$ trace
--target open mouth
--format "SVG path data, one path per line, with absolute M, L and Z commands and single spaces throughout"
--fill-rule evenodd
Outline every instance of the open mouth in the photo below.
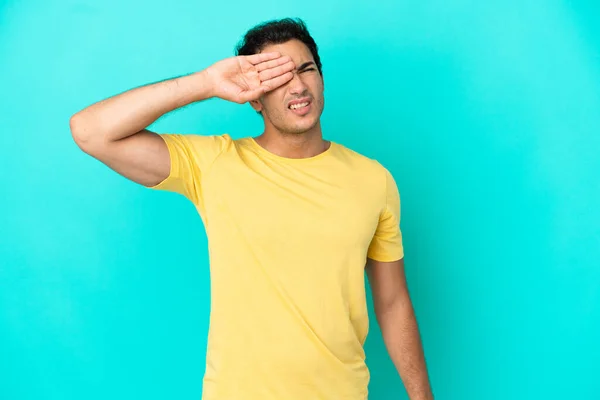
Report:
M 303 101 L 295 101 L 291 103 L 288 107 L 289 110 L 298 115 L 304 115 L 310 111 L 311 105 L 311 101 L 309 100 L 305 100 Z

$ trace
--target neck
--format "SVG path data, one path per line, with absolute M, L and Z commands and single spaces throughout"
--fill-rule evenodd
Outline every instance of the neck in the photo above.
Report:
M 282 157 L 291 158 L 306 158 L 313 157 L 327 150 L 331 144 L 327 141 L 323 140 L 321 128 L 320 121 L 315 127 L 308 131 L 301 133 L 289 133 L 281 132 L 275 129 L 267 129 L 259 136 L 254 139 L 261 146 L 272 153 Z

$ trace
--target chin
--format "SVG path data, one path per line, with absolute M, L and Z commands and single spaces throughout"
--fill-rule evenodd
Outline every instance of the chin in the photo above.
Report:
M 319 122 L 319 117 L 314 115 L 308 115 L 300 119 L 292 117 L 293 118 L 279 118 L 269 119 L 274 128 L 283 133 L 300 135 L 309 131 L 317 126 Z
M 291 133 L 298 134 L 302 134 L 307 132 L 314 128 L 317 124 L 317 121 L 311 121 L 310 123 L 306 123 L 298 124 L 291 126 L 287 129 L 286 130 Z

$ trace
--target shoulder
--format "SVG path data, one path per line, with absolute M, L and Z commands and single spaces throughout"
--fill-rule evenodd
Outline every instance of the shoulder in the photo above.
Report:
M 386 175 L 390 174 L 389 170 L 381 163 L 376 159 L 365 155 L 342 144 L 335 143 L 339 150 L 340 157 L 349 162 L 356 171 L 367 174 L 372 178 L 386 180 Z
M 192 134 L 170 133 L 162 133 L 158 135 L 163 138 L 168 144 L 176 144 L 188 147 L 194 149 L 218 148 L 225 147 L 234 141 L 229 134 L 211 135 Z
M 226 134 L 212 135 L 192 134 L 178 135 L 174 135 L 176 140 L 180 141 L 190 153 L 189 155 L 200 158 L 204 158 L 208 160 L 214 159 L 233 146 L 233 141 L 230 135 L 225 133 Z
M 233 141 L 229 134 L 211 135 L 170 133 L 168 134 L 160 134 L 166 143 L 170 154 L 171 160 L 187 160 L 194 163 L 202 169 L 206 169 L 211 164 L 232 145 Z
M 369 193 L 375 196 L 384 203 L 392 201 L 396 202 L 395 198 L 399 196 L 397 184 L 390 170 L 379 161 L 377 159 L 369 157 L 345 146 L 337 144 L 342 158 L 346 159 L 352 170 L 354 179 L 359 182 L 364 191 Z
M 193 147 L 202 149 L 207 147 L 209 148 L 222 149 L 232 144 L 233 140 L 229 134 L 225 133 L 224 134 L 214 135 L 205 135 L 195 134 L 179 135 L 182 139 L 188 142 Z

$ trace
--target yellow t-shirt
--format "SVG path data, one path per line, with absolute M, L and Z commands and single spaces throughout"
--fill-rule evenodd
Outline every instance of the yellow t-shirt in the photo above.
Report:
M 171 159 L 170 176 L 153 188 L 181 193 L 195 204 L 206 229 L 210 256 L 211 309 L 207 348 L 206 370 L 203 382 L 203 400 L 366 400 L 369 377 L 363 346 L 368 330 L 364 267 L 367 257 L 381 261 L 395 261 L 403 257 L 400 223 L 400 201 L 397 186 L 391 174 L 381 164 L 334 142 L 325 152 L 311 158 L 293 159 L 278 156 L 266 150 L 250 137 L 234 140 L 228 134 L 211 136 L 163 134 Z

